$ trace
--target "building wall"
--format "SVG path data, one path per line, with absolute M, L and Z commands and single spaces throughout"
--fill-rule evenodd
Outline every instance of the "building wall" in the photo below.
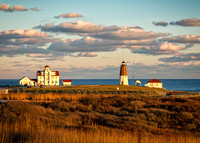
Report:
M 50 67 L 47 67 L 43 70 L 45 71 L 37 71 L 40 73 L 39 76 L 37 72 L 37 77 L 38 85 L 51 86 L 58 86 L 59 84 L 59 76 L 56 75 L 56 71 L 50 71 L 52 70 L 48 68 Z
M 31 80 L 29 78 L 26 77 L 22 78 L 19 82 L 19 84 L 25 86 L 23 85 L 27 85 L 30 86 L 31 84 Z
M 125 76 L 121 75 L 120 78 L 120 85 L 129 85 L 128 82 L 128 76 Z
M 63 86 L 71 86 L 71 82 L 63 82 Z
M 145 85 L 145 86 L 150 87 L 158 88 L 162 88 L 162 83 L 148 83 L 146 84 Z
M 25 85 L 30 86 L 36 86 L 37 84 L 37 82 L 35 81 L 33 81 L 26 77 L 25 77 L 23 78 L 19 81 L 19 84 L 23 86 Z
M 53 86 L 53 85 L 58 86 L 59 84 L 59 76 L 46 76 L 42 75 L 44 76 L 40 76 L 36 77 L 38 78 L 38 84 L 40 85 Z
M 0 88 L 0 94 L 8 94 L 8 89 Z

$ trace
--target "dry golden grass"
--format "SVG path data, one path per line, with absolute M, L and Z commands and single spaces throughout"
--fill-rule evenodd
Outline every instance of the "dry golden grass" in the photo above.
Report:
M 15 102 L 9 101 L 4 103 L 0 103 L 0 142 L 39 142 L 43 143 L 56 142 L 86 142 L 93 143 L 105 142 L 114 143 L 118 142 L 153 143 L 172 143 L 176 142 L 185 143 L 196 143 L 200 142 L 200 102 L 199 98 L 188 99 L 168 97 L 160 97 L 158 98 L 146 96 L 123 95 L 103 94 L 83 94 L 51 93 L 40 94 L 28 93 L 19 93 L 0 96 L 1 99 L 28 100 L 30 99 L 38 101 L 34 102 Z
M 196 136 L 192 135 L 156 135 L 147 134 L 147 133 L 128 132 L 120 130 L 106 128 L 106 129 L 99 130 L 97 126 L 92 128 L 94 129 L 92 130 L 87 130 L 60 128 L 54 128 L 46 126 L 45 126 L 39 121 L 38 120 L 34 122 L 29 120 L 25 121 L 27 122 L 19 122 L 14 124 L 4 123 L 0 123 L 0 140 L 2 143 L 13 142 L 28 142 L 39 143 L 37 142 L 46 143 L 76 143 L 74 142 L 81 143 L 133 143 L 170 143 L 198 143 L 200 142 L 200 138 Z

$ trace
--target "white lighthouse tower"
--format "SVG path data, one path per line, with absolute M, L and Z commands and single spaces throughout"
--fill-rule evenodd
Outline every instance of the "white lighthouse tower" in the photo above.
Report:
M 123 61 L 120 68 L 120 85 L 129 85 L 128 82 L 127 70 L 126 63 Z

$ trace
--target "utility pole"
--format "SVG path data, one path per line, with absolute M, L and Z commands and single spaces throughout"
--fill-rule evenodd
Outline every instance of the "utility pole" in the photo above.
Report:
M 134 83 L 134 71 L 132 74 L 132 86 Z

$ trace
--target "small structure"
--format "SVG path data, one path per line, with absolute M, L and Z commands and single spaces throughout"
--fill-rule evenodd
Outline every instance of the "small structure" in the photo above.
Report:
M 144 85 L 147 87 L 158 88 L 162 88 L 163 86 L 162 87 L 162 82 L 160 80 L 156 79 L 152 79 L 148 81 L 147 84 Z
M 63 84 L 63 86 L 71 86 L 72 80 L 62 80 Z
M 0 94 L 8 94 L 8 89 L 4 88 L 0 88 Z
M 120 85 L 129 85 L 128 82 L 127 70 L 126 63 L 123 61 L 120 68 Z
M 29 78 L 25 76 L 26 77 L 24 77 L 19 80 L 19 84 L 23 86 L 36 86 L 37 84 L 37 79 L 29 79 Z
M 136 86 L 141 86 L 141 81 L 140 80 L 136 80 L 135 85 Z

